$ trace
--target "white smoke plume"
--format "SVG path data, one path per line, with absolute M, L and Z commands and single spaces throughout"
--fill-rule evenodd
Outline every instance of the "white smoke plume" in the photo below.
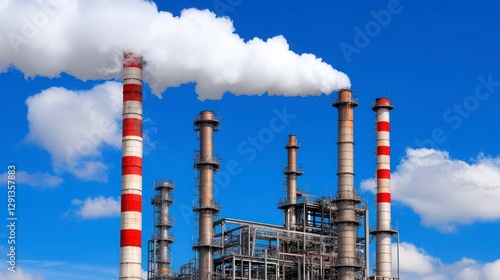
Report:
M 19 1 L 0 0 L 0 73 L 7 71 L 12 67 L 20 70 L 28 77 L 44 76 L 55 77 L 64 72 L 83 80 L 121 78 L 122 52 L 127 51 L 142 55 L 147 64 L 145 68 L 145 80 L 159 97 L 166 88 L 194 82 L 200 99 L 220 99 L 224 93 L 260 95 L 264 94 L 294 96 L 329 94 L 337 89 L 350 87 L 349 78 L 312 54 L 297 54 L 290 50 L 286 39 L 280 35 L 266 40 L 256 38 L 246 41 L 236 34 L 232 21 L 226 17 L 218 17 L 208 10 L 186 9 L 178 16 L 162 11 L 152 2 L 141 0 L 28 0 Z

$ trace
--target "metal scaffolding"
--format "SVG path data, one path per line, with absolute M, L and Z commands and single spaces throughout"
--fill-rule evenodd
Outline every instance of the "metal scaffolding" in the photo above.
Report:
M 174 182 L 170 180 L 155 180 L 155 196 L 152 198 L 151 203 L 154 207 L 154 233 L 152 238 L 148 243 L 148 280 L 159 280 L 174 279 L 174 275 L 171 269 L 171 256 L 172 258 L 170 244 L 174 242 L 174 235 L 170 234 L 169 229 L 174 225 L 174 219 L 169 214 L 169 208 L 173 201 L 173 196 Z
M 179 270 L 177 278 L 174 279 L 178 280 L 196 280 L 198 275 L 197 274 L 198 272 L 196 264 L 197 264 L 197 260 L 196 257 L 192 259 L 191 259 L 189 263 L 182 265 Z
M 337 231 L 335 222 L 338 211 L 334 200 L 325 197 L 309 200 L 309 195 L 303 195 L 296 203 L 297 230 L 287 230 L 283 226 L 226 218 L 214 222 L 215 241 L 220 247 L 214 253 L 214 269 L 213 279 L 229 280 L 244 279 L 268 279 L 281 280 L 288 279 L 307 280 L 320 279 L 331 280 L 338 279 L 338 260 Z M 366 258 L 365 249 L 368 243 L 368 235 L 362 234 L 357 237 L 355 259 L 348 265 L 355 265 L 364 268 L 366 264 Z M 366 208 L 357 208 L 356 217 L 361 221 L 366 212 Z M 361 269 L 356 275 L 356 279 L 367 279 L 365 270 Z M 363 232 L 367 232 L 366 228 Z

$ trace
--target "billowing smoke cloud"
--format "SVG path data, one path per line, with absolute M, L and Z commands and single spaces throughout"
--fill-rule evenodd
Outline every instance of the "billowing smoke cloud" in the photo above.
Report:
M 131 51 L 142 55 L 147 63 L 145 70 L 145 79 L 158 96 L 168 87 L 174 87 L 195 81 L 199 99 L 219 99 L 226 92 L 261 95 L 265 93 L 291 96 L 328 94 L 338 89 L 351 87 L 349 78 L 312 54 L 297 54 L 291 51 L 285 38 L 278 36 L 265 40 L 255 38 L 246 42 L 237 35 L 230 19 L 218 17 L 209 10 L 186 9 L 177 17 L 167 12 L 159 11 L 154 3 L 142 0 L 44 0 L 16 1 L 2 0 L 0 6 L 0 72 L 7 71 L 11 66 L 20 69 L 27 77 L 42 76 L 54 77 L 64 72 L 83 80 L 120 78 L 122 51 Z

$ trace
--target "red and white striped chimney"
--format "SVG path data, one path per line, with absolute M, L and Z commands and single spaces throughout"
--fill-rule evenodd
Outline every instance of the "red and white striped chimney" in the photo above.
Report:
M 372 231 L 376 238 L 376 279 L 392 279 L 392 264 L 391 247 L 393 235 L 397 233 L 392 227 L 391 216 L 391 190 L 390 177 L 391 173 L 390 166 L 390 115 L 389 111 L 393 109 L 394 106 L 389 98 L 377 98 L 373 104 L 372 108 L 376 113 L 376 137 L 377 145 L 376 149 L 377 165 L 376 175 L 377 183 L 377 221 L 376 230 Z
M 141 250 L 142 220 L 142 155 L 143 149 L 142 126 L 142 57 L 131 53 L 124 53 L 123 82 L 123 98 L 122 171 L 121 219 L 120 244 L 120 266 L 119 279 L 136 280 L 142 280 Z

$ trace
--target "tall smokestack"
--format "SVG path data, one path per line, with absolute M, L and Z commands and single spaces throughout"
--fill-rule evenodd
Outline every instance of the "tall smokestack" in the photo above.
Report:
M 124 56 L 123 81 L 123 115 L 122 162 L 122 180 L 121 213 L 120 252 L 120 266 L 119 279 L 142 280 L 141 251 L 142 219 L 142 153 L 143 149 L 142 128 L 142 57 L 127 52 Z
M 289 139 L 285 147 L 288 151 L 288 166 L 285 168 L 284 173 L 287 178 L 287 192 L 285 214 L 285 228 L 288 230 L 296 230 L 296 223 L 295 206 L 297 199 L 297 176 L 303 175 L 303 172 L 298 170 L 297 165 L 297 151 L 300 147 L 295 135 L 289 135 Z
M 199 240 L 193 249 L 198 250 L 199 258 L 199 264 L 198 279 L 208 280 L 212 279 L 213 267 L 213 250 L 214 246 L 213 239 L 214 235 L 213 228 L 213 218 L 220 210 L 219 204 L 214 203 L 213 190 L 213 181 L 214 171 L 220 168 L 219 160 L 213 156 L 213 132 L 218 130 L 220 121 L 212 111 L 202 111 L 199 116 L 194 120 L 195 130 L 199 132 L 200 146 L 200 150 L 195 159 L 195 166 L 198 170 L 199 174 L 199 204 L 195 207 L 194 211 L 199 213 Z
M 350 280 L 357 279 L 357 272 L 360 268 L 356 258 L 357 249 L 356 246 L 357 241 L 356 236 L 357 228 L 360 224 L 356 216 L 356 205 L 360 203 L 360 199 L 356 197 L 354 189 L 354 154 L 353 119 L 354 109 L 357 105 L 357 99 L 354 99 L 351 90 L 347 89 L 339 90 L 338 99 L 333 102 L 333 106 L 338 109 L 338 189 L 336 201 L 338 210 L 337 216 L 335 222 L 337 226 L 338 247 L 337 250 L 338 257 L 335 266 L 337 270 L 339 280 Z
M 387 98 L 377 98 L 373 104 L 372 108 L 376 113 L 376 137 L 377 145 L 376 149 L 377 165 L 376 178 L 377 176 L 377 223 L 376 230 L 371 232 L 376 236 L 376 276 L 385 279 L 391 279 L 392 271 L 391 246 L 392 236 L 397 233 L 392 227 L 391 220 L 391 205 L 390 166 L 390 110 L 394 109 L 391 100 Z

